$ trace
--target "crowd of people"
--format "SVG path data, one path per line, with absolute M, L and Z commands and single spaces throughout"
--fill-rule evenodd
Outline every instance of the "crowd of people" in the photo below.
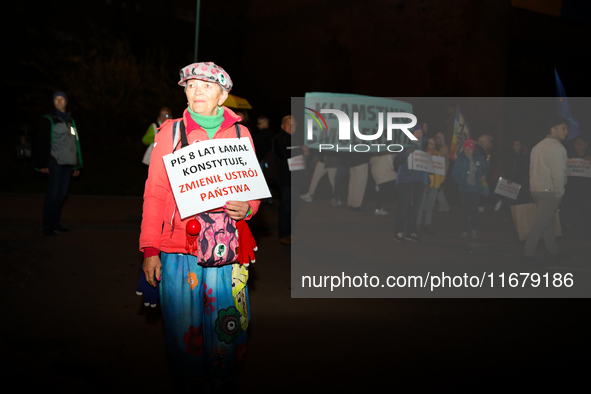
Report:
M 258 116 L 256 127 L 250 123 L 247 113 L 240 114 L 223 105 L 233 85 L 227 71 L 212 63 L 194 63 L 182 69 L 180 82 L 188 102 L 181 118 L 173 120 L 171 110 L 164 106 L 141 140 L 148 146 L 143 162 L 149 166 L 145 190 L 139 249 L 144 257 L 139 290 L 144 282 L 156 290 L 161 302 L 168 359 L 172 378 L 180 389 L 191 379 L 209 378 L 219 387 L 233 387 L 238 369 L 244 356 L 250 317 L 248 295 L 248 263 L 253 259 L 256 248 L 246 224 L 257 212 L 261 203 L 272 203 L 273 199 L 240 201 L 230 200 L 213 210 L 182 218 L 162 158 L 177 150 L 201 141 L 239 137 L 250 139 L 265 178 L 279 198 L 278 223 L 279 242 L 288 246 L 299 239 L 292 233 L 301 202 L 314 203 L 320 181 L 327 175 L 330 186 L 330 204 L 336 207 L 345 203 L 351 212 L 364 212 L 363 205 L 370 173 L 375 185 L 375 203 L 372 214 L 385 217 L 391 214 L 384 209 L 387 202 L 397 200 L 393 226 L 395 242 L 420 242 L 422 234 L 435 235 L 433 223 L 436 203 L 440 212 L 451 211 L 444 189 L 455 187 L 459 190 L 461 210 L 461 238 L 479 238 L 479 216 L 485 207 L 502 215 L 508 213 L 511 205 L 534 201 L 537 207 L 536 216 L 524 247 L 523 260 L 532 263 L 537 245 L 543 234 L 547 251 L 556 258 L 564 258 L 555 241 L 555 213 L 559 209 L 564 232 L 581 212 L 590 217 L 591 178 L 567 176 L 567 159 L 572 158 L 591 160 L 587 142 L 581 135 L 565 146 L 569 123 L 561 117 L 553 118 L 540 133 L 540 142 L 530 151 L 523 141 L 515 140 L 506 154 L 499 156 L 493 151 L 493 138 L 487 134 L 463 142 L 456 157 L 452 157 L 443 133 L 429 133 L 426 123 L 415 126 L 412 131 L 416 139 L 399 153 L 318 152 L 307 147 L 296 119 L 289 115 L 283 116 L 279 131 L 272 130 L 268 116 Z M 48 176 L 48 188 L 43 211 L 43 234 L 49 236 L 68 230 L 60 225 L 60 213 L 70 179 L 79 175 L 82 163 L 78 132 L 72 116 L 66 111 L 67 95 L 57 91 L 53 96 L 53 110 L 43 117 L 39 131 L 36 161 L 37 169 Z M 444 159 L 443 175 L 409 168 L 409 155 L 419 150 Z M 198 237 L 204 227 L 213 227 L 238 243 L 221 249 Z M 516 200 L 490 193 L 501 177 L 508 182 L 522 185 Z M 296 164 L 312 157 L 316 160 L 312 173 L 306 174 L 305 166 Z M 203 255 L 210 249 L 223 258 L 210 265 Z
M 369 173 L 375 182 L 375 215 L 384 216 L 389 214 L 384 208 L 384 201 L 397 201 L 393 224 L 395 241 L 419 242 L 422 235 L 434 235 L 433 211 L 448 212 L 450 207 L 444 191 L 456 188 L 460 197 L 461 227 L 458 237 L 479 239 L 479 216 L 485 209 L 505 217 L 511 217 L 511 206 L 532 203 L 540 207 L 538 179 L 542 167 L 552 168 L 550 177 L 554 179 L 560 174 L 563 191 L 555 207 L 550 208 L 554 213 L 559 209 L 563 234 L 567 233 L 570 225 L 582 217 L 588 217 L 591 210 L 589 202 L 591 179 L 582 177 L 566 176 L 567 159 L 574 158 L 589 158 L 588 144 L 582 136 L 568 141 L 560 140 L 565 153 L 560 159 L 560 166 L 555 163 L 542 164 L 535 161 L 536 156 L 523 141 L 516 139 L 512 141 L 511 148 L 501 154 L 493 149 L 493 137 L 487 134 L 465 140 L 454 159 L 449 156 L 450 150 L 443 133 L 439 132 L 426 135 L 427 124 L 418 124 L 413 130 L 416 141 L 399 153 L 385 153 L 365 154 L 345 152 L 328 152 L 316 153 L 316 164 L 310 176 L 308 191 L 299 196 L 301 200 L 310 203 L 314 201 L 319 182 L 327 174 L 332 195 L 330 203 L 338 206 L 345 200 L 350 210 L 361 212 Z M 425 151 L 431 155 L 445 158 L 445 175 L 435 174 L 408 168 L 408 156 L 415 150 Z M 568 120 L 555 117 L 539 135 L 541 141 L 555 134 L 557 129 L 568 129 Z M 499 180 L 521 186 L 515 199 L 494 192 Z M 545 222 L 536 226 L 545 230 L 555 224 Z M 529 243 L 523 256 L 531 256 L 533 245 Z M 558 251 L 551 246 L 549 250 L 552 255 L 557 255 Z M 348 175 L 349 188 L 344 187 Z M 544 154 L 542 159 L 547 160 L 549 155 Z M 552 245 L 553 241 L 549 239 L 546 244 Z

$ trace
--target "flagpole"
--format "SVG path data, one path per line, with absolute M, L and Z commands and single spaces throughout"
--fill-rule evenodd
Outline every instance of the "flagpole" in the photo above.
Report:
M 198 53 L 198 49 L 199 29 L 200 9 L 200 0 L 197 0 L 196 15 L 196 20 L 195 39 L 195 43 L 194 60 L 195 64 L 197 61 Z

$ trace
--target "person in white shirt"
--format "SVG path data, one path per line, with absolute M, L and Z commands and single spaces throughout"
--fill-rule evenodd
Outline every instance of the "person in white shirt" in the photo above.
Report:
M 560 254 L 555 238 L 555 215 L 565 191 L 565 186 L 567 182 L 567 152 L 562 142 L 567 136 L 569 123 L 567 119 L 557 117 L 551 121 L 549 135 L 532 149 L 530 163 L 530 192 L 537 207 L 536 216 L 524 247 L 524 258 L 526 262 L 532 261 L 540 237 L 544 234 L 545 246 L 549 253 L 557 259 L 564 257 Z

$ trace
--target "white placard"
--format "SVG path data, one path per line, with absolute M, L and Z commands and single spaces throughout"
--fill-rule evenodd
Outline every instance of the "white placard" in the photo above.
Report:
M 423 171 L 439 175 L 445 175 L 445 158 L 443 157 L 433 156 L 426 152 L 418 150 L 416 150 L 408 156 L 408 169 L 414 170 Z
M 591 161 L 585 160 L 581 158 L 573 158 L 568 160 L 567 169 L 567 176 L 573 176 L 586 177 L 591 178 Z
M 500 177 L 495 190 L 495 193 L 516 200 L 518 195 L 521 188 L 520 184 L 514 182 L 510 182 L 506 179 Z
M 303 155 L 299 155 L 292 158 L 287 159 L 290 172 L 291 171 L 304 170 L 305 168 L 305 162 L 304 157 Z
M 431 159 L 433 164 L 433 173 L 438 175 L 442 175 L 445 176 L 445 158 L 443 157 L 435 156 L 431 155 Z
M 162 158 L 164 162 L 169 180 L 181 218 L 185 218 L 198 213 L 221 207 L 228 201 L 245 201 L 270 197 L 271 193 L 266 183 L 249 138 L 227 138 L 222 139 L 213 139 L 192 144 Z

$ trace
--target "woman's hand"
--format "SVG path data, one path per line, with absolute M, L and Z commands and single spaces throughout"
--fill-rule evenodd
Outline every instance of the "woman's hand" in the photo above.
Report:
M 244 219 L 247 215 L 251 207 L 247 202 L 241 201 L 228 201 L 223 207 L 226 213 L 233 219 L 237 221 Z
M 156 283 L 154 277 L 159 281 L 161 280 L 161 263 L 160 258 L 157 254 L 156 256 L 152 256 L 144 259 L 143 266 L 143 270 L 147 281 L 151 286 L 156 287 Z

